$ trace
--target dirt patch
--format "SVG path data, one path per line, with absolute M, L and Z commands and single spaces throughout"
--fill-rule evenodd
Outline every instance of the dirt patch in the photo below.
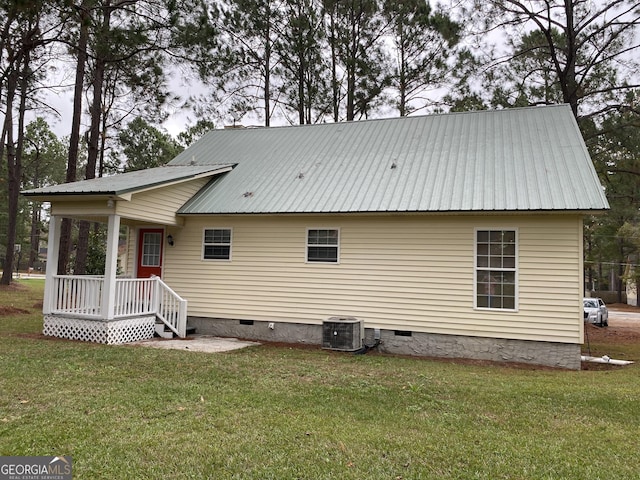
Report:
M 0 291 L 5 291 L 9 292 L 16 291 L 27 291 L 28 287 L 24 285 L 14 282 L 9 285 L 0 285 Z
M 585 324 L 585 337 L 588 337 L 590 341 L 597 343 L 617 343 L 628 344 L 640 342 L 640 308 L 621 304 L 614 304 L 609 306 L 609 326 L 604 328 L 596 326 L 592 324 Z
M 3 316 L 22 314 L 30 314 L 31 312 L 27 310 L 22 309 L 9 306 L 0 306 L 0 317 Z
M 609 327 L 600 327 L 590 324 L 585 324 L 585 345 L 583 345 L 583 352 L 588 352 L 588 344 L 609 345 L 627 345 L 640 344 L 640 308 L 621 304 L 609 304 Z M 619 366 L 598 363 L 586 362 L 582 362 L 582 370 L 606 370 L 620 368 Z
M 623 322 L 626 324 L 616 324 L 616 322 L 610 319 L 609 322 L 609 327 L 600 327 L 590 324 L 585 324 L 585 340 L 587 336 L 592 343 L 610 343 L 625 344 L 640 343 L 640 321 L 635 325 L 628 322 Z
M 11 299 L 13 297 L 12 293 L 21 293 L 29 291 L 29 287 L 18 283 L 14 282 L 9 285 L 0 285 L 0 292 L 10 292 L 9 298 Z M 25 314 L 31 314 L 32 312 L 28 310 L 23 309 L 5 305 L 0 305 L 0 317 L 3 316 Z M 43 305 L 41 301 L 34 303 L 33 308 L 37 310 L 41 310 Z
M 30 314 L 31 312 L 27 310 L 18 308 L 12 306 L 0 305 L 0 317 L 4 316 L 24 314 Z M 0 291 L 9 292 L 19 292 L 28 291 L 28 287 L 16 283 L 12 283 L 9 285 L 0 285 Z

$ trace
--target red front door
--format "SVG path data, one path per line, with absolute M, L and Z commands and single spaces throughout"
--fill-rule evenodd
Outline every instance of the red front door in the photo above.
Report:
M 155 228 L 145 228 L 139 230 L 138 237 L 137 272 L 137 278 L 148 278 L 153 275 L 161 277 L 162 269 L 163 246 L 164 230 Z

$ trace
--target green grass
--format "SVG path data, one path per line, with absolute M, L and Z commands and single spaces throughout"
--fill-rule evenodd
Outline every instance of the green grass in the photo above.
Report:
M 575 371 L 515 368 L 502 365 L 477 365 L 377 355 L 357 356 L 307 348 L 292 348 L 263 345 L 221 355 L 126 346 L 108 346 L 40 337 L 42 281 L 27 280 L 22 290 L 0 290 L 0 307 L 12 306 L 27 312 L 0 316 L 0 455 L 72 455 L 75 479 L 99 478 L 332 479 L 637 479 L 640 466 L 637 444 L 640 427 L 640 372 L 637 366 L 603 370 Z M 635 346 L 635 359 L 640 358 L 640 346 Z

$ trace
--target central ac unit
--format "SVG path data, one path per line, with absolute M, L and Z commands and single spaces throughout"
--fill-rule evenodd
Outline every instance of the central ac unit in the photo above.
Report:
M 343 351 L 355 351 L 362 348 L 364 340 L 364 322 L 353 317 L 332 317 L 323 322 L 323 333 L 322 348 Z

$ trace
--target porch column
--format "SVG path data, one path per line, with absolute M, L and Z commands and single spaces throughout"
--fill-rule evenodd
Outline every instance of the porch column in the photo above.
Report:
M 49 230 L 47 249 L 47 260 L 45 274 L 45 286 L 43 300 L 43 314 L 50 314 L 53 309 L 54 290 L 55 286 L 54 277 L 57 273 L 60 244 L 61 230 L 61 225 L 62 217 L 55 215 L 50 215 Z
M 118 246 L 120 223 L 120 216 L 112 213 L 108 218 L 108 230 L 106 250 L 105 270 L 104 279 L 102 303 L 102 318 L 109 320 L 114 319 L 115 309 L 115 295 L 117 268 Z

